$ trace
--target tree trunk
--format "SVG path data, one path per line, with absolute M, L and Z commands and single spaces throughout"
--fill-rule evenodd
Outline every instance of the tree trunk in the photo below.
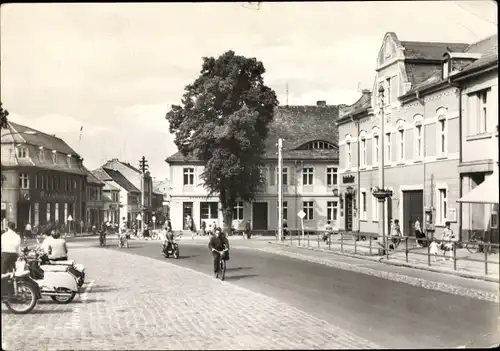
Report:
M 223 217 L 223 227 L 222 231 L 227 235 L 230 235 L 231 231 L 232 221 L 232 210 L 233 209 L 229 208 L 222 209 Z

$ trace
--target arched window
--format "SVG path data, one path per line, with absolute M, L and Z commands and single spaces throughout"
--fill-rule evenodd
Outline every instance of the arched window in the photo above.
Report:
M 307 143 L 298 148 L 299 149 L 336 149 L 337 147 L 333 144 L 326 141 L 319 140 L 315 140 Z
M 403 161 L 405 157 L 405 133 L 404 124 L 405 124 L 404 120 L 401 119 L 397 121 L 396 125 L 398 133 L 398 153 L 399 161 Z
M 372 150 L 373 153 L 372 158 L 373 165 L 378 165 L 379 160 L 379 156 L 380 136 L 380 131 L 378 127 L 374 127 L 372 130 L 373 139 L 372 144 L 373 145 Z
M 347 134 L 345 138 L 345 151 L 346 165 L 346 169 L 350 169 L 352 165 L 352 158 L 351 139 L 351 135 L 349 134 Z
M 367 135 L 366 131 L 361 131 L 359 135 L 360 145 L 360 166 L 362 167 L 366 167 L 367 163 Z
M 447 108 L 441 107 L 436 110 L 437 122 L 438 128 L 437 126 L 438 149 L 437 155 L 443 157 L 447 155 L 447 141 L 448 143 L 447 136 L 448 129 L 447 120 Z

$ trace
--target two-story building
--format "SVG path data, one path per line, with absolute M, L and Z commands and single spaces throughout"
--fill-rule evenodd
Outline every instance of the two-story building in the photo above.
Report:
M 336 223 L 338 216 L 338 198 L 333 192 L 337 187 L 338 151 L 338 134 L 334 123 L 338 116 L 339 106 L 328 106 L 325 101 L 318 101 L 317 106 L 281 106 L 276 108 L 273 121 L 270 126 L 264 160 L 265 166 L 263 170 L 266 180 L 266 185 L 251 204 L 238 200 L 233 210 L 233 227 L 240 230 L 249 219 L 254 230 L 273 231 L 277 228 L 278 219 L 277 152 L 277 138 L 283 138 L 283 217 L 287 222 L 289 228 L 300 228 L 300 220 L 296 214 L 301 210 L 305 211 L 304 225 L 306 229 L 323 228 L 328 219 Z M 209 225 L 215 221 L 217 225 L 222 226 L 222 215 L 218 197 L 208 197 L 201 178 L 204 167 L 202 162 L 190 156 L 185 157 L 178 151 L 166 160 L 170 167 L 170 177 L 172 189 L 170 207 L 170 216 L 173 230 L 186 229 L 185 219 L 188 214 L 193 218 L 197 230 L 203 220 Z
M 60 138 L 13 122 L 8 122 L 7 128 L 1 128 L 1 150 L 2 186 L 2 209 L 5 208 L 5 217 L 2 222 L 9 220 L 15 222 L 19 231 L 29 222 L 33 226 L 68 223 L 68 218 L 75 223 L 80 223 L 85 217 L 85 197 L 86 173 L 82 163 L 82 158 Z
M 144 208 L 145 224 L 152 220 L 151 219 L 153 210 L 152 207 L 152 198 L 153 180 L 148 171 L 145 172 L 144 177 L 144 186 L 142 180 L 142 172 L 138 169 L 133 166 L 129 163 L 123 162 L 116 158 L 114 158 L 106 162 L 102 167 L 120 172 L 135 188 L 140 190 L 144 192 L 144 203 L 140 205 Z
M 111 223 L 120 224 L 120 191 L 119 187 L 115 186 L 110 182 L 106 182 L 103 188 L 103 198 L 104 220 Z
M 413 225 L 418 217 L 424 226 L 426 220 L 432 227 L 441 232 L 446 221 L 450 221 L 453 231 L 458 232 L 457 213 L 460 179 L 457 172 L 459 160 L 459 122 L 460 108 L 458 96 L 459 90 L 442 74 L 446 65 L 443 55 L 448 52 L 463 53 L 470 45 L 465 43 L 441 43 L 400 41 L 395 33 L 386 33 L 377 58 L 376 75 L 372 94 L 365 92 L 359 101 L 342 113 L 338 121 L 340 157 L 340 193 L 343 198 L 340 229 L 374 233 L 378 232 L 379 208 L 377 200 L 371 193 L 372 186 L 379 186 L 379 148 L 384 142 L 384 171 L 385 185 L 394 193 L 385 203 L 385 223 L 389 226 L 392 219 L 399 219 L 403 235 L 413 235 Z M 379 86 L 384 86 L 384 97 L 378 96 Z M 383 111 L 384 135 L 381 135 L 381 117 Z
M 103 223 L 104 219 L 104 207 L 103 194 L 102 194 L 105 183 L 100 180 L 91 173 L 90 171 L 86 170 L 87 174 L 86 181 L 86 219 L 85 223 L 88 232 L 94 226 L 97 228 Z
M 91 172 L 97 177 L 97 178 L 104 182 L 109 183 L 113 186 L 119 189 L 119 221 L 115 222 L 115 223 L 121 224 L 123 218 L 125 218 L 129 226 L 136 221 L 137 216 L 140 214 L 140 198 L 141 194 L 140 190 L 135 187 L 121 172 L 103 167 L 102 167 Z
M 498 157 L 498 34 L 478 42 L 467 49 L 465 53 L 475 53 L 474 62 L 461 69 L 450 68 L 449 75 L 452 82 L 459 86 L 461 103 L 460 148 L 460 163 L 458 169 L 461 181 L 459 214 L 460 218 L 462 237 L 465 241 L 474 232 L 488 239 L 491 232 L 491 240 L 498 243 L 498 204 L 499 200 Z

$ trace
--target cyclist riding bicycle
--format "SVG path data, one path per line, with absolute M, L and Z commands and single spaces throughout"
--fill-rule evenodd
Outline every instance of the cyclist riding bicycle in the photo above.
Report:
M 214 268 L 214 275 L 217 276 L 219 268 L 220 251 L 222 251 L 227 248 L 227 250 L 224 255 L 223 259 L 227 261 L 229 258 L 229 243 L 225 235 L 224 235 L 218 226 L 215 230 L 215 234 L 211 238 L 208 245 L 209 249 L 212 251 Z
M 172 230 L 171 231 L 171 226 L 169 229 L 168 225 L 164 228 L 165 232 L 165 240 L 163 244 L 164 248 L 166 245 L 166 251 L 170 250 L 174 242 L 174 234 Z

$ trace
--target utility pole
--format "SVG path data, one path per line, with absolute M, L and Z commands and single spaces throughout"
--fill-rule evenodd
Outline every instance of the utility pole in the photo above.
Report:
M 145 215 L 144 211 L 145 205 L 144 207 L 145 197 L 145 174 L 147 170 L 149 167 L 146 159 L 144 155 L 140 160 L 139 163 L 139 167 L 141 171 L 141 209 L 140 207 L 141 215 L 141 233 L 145 232 L 144 231 L 144 225 Z
M 288 106 L 289 105 L 288 100 L 288 83 L 286 83 L 286 106 Z
M 278 183 L 277 181 L 278 187 L 278 214 L 279 212 L 278 219 L 278 236 L 279 240 L 283 240 L 283 162 L 282 155 L 283 143 L 283 139 L 279 137 L 278 142 Z
M 379 93 L 380 113 L 380 124 L 381 122 L 380 131 L 380 147 L 379 154 L 380 152 L 379 179 L 379 188 L 383 191 L 385 187 L 384 170 L 385 164 L 384 160 L 385 152 L 385 147 L 384 143 L 385 135 L 384 127 L 385 123 L 384 108 L 385 108 L 384 95 L 384 89 L 381 85 L 378 92 Z M 385 197 L 382 197 L 379 201 L 380 210 L 379 212 L 380 216 L 379 221 L 379 233 L 381 234 L 383 242 L 384 250 L 387 250 L 385 230 Z

